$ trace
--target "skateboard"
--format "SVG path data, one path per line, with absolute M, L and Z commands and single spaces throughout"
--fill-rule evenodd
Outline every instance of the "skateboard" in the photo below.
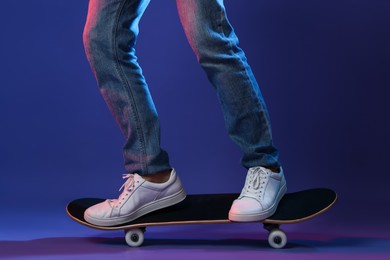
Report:
M 126 243 L 132 247 L 136 247 L 141 246 L 144 240 L 144 234 L 146 227 L 172 225 L 197 224 L 234 223 L 228 220 L 228 213 L 232 203 L 240 194 L 200 194 L 198 195 L 187 195 L 186 199 L 175 205 L 149 213 L 133 221 L 121 225 L 111 226 L 96 226 L 85 221 L 83 217 L 85 209 L 93 205 L 101 202 L 105 199 L 93 198 L 83 198 L 72 201 L 68 204 L 66 210 L 68 215 L 74 220 L 79 223 L 89 227 L 101 230 L 124 230 Z M 280 229 L 280 225 L 285 224 L 293 224 L 308 220 L 326 211 L 334 204 L 337 199 L 337 194 L 333 190 L 324 188 L 319 188 L 315 189 L 310 189 L 287 194 L 282 198 L 274 215 L 264 220 L 258 222 L 263 224 L 264 228 L 268 231 L 268 242 L 271 247 L 276 248 L 283 248 L 287 243 L 287 237 L 284 231 Z

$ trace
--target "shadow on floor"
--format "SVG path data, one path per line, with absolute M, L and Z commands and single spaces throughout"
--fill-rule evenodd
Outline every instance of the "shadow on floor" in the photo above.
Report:
M 129 250 L 141 250 L 146 252 L 152 249 L 183 249 L 224 251 L 250 251 L 271 252 L 275 250 L 275 252 L 301 253 L 318 252 L 355 253 L 361 252 L 364 253 L 390 253 L 390 240 L 381 238 L 348 237 L 319 239 L 313 240 L 304 236 L 304 240 L 298 234 L 294 234 L 285 248 L 280 250 L 270 248 L 266 240 L 248 239 L 226 239 L 218 240 L 196 239 L 179 239 L 147 238 L 141 248 L 129 248 L 122 237 L 116 237 L 112 238 L 104 237 L 63 237 L 45 238 L 26 241 L 0 241 L 0 256 L 5 257 L 44 256 L 88 255 L 89 254 L 116 254 L 129 252 Z

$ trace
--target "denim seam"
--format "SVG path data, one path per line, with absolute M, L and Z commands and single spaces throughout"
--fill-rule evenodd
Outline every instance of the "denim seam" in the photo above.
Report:
M 224 13 L 221 7 L 220 12 L 220 23 L 219 21 L 218 27 L 219 27 L 222 34 L 226 37 L 226 35 L 224 31 L 224 25 L 223 27 L 224 17 Z
M 229 48 L 232 54 L 238 58 L 239 61 L 240 59 L 241 64 L 240 64 L 245 70 L 245 75 L 250 82 L 251 82 L 247 68 L 244 66 L 242 66 L 243 62 L 242 58 L 238 55 L 237 55 L 233 49 L 233 44 L 229 36 L 225 33 L 224 28 L 224 23 L 228 23 L 227 19 L 226 10 L 225 12 L 223 8 L 220 8 L 220 22 L 218 27 L 220 28 L 220 33 L 222 33 L 222 35 L 228 39 L 228 42 Z M 256 92 L 255 94 L 252 87 L 251 92 L 252 90 L 252 94 L 256 95 Z M 258 100 L 255 100 L 257 104 L 261 106 L 261 104 L 259 104 Z M 233 32 L 234 34 L 234 30 L 232 28 Z
M 247 80 L 251 82 L 252 86 L 251 90 L 252 94 L 252 95 L 256 96 L 257 94 L 254 90 L 254 86 L 251 79 L 250 78 L 248 70 L 246 66 L 243 66 L 244 63 L 242 58 L 241 56 L 236 54 L 233 47 L 234 43 L 231 40 L 229 36 L 225 33 L 223 24 L 228 22 L 226 17 L 227 17 L 224 13 L 223 9 L 220 9 L 220 16 L 221 22 L 219 27 L 220 27 L 221 32 L 228 40 L 228 42 L 229 48 L 232 54 L 237 57 L 240 62 L 241 67 L 243 67 L 245 71 L 245 76 L 247 79 Z M 265 110 L 265 106 L 258 101 L 260 100 L 256 99 L 255 102 L 261 110 Z M 234 34 L 234 29 L 232 29 L 233 31 Z
M 113 38 L 113 47 L 112 45 L 113 50 L 115 63 L 115 67 L 120 79 L 123 83 L 123 87 L 128 94 L 132 101 L 130 104 L 132 109 L 132 114 L 135 120 L 137 133 L 139 137 L 138 139 L 140 146 L 141 153 L 144 155 L 146 154 L 145 144 L 143 130 L 139 123 L 140 121 L 138 112 L 136 104 L 135 105 L 133 94 L 129 82 L 127 81 L 122 68 L 118 61 L 119 61 L 118 51 L 116 37 L 118 35 L 119 21 L 123 13 L 124 8 L 126 4 L 127 4 L 129 0 L 125 0 L 127 1 L 123 1 L 122 5 L 119 7 L 113 28 L 112 32 Z M 147 167 L 143 159 L 145 156 L 139 156 L 139 162 L 141 166 L 143 173 L 148 173 Z
M 228 40 L 230 49 L 232 54 L 238 58 L 238 61 L 239 59 L 241 63 L 239 64 L 244 68 L 245 72 L 245 76 L 249 82 L 251 82 L 252 87 L 251 90 L 252 94 L 255 96 L 257 95 L 255 91 L 253 90 L 255 86 L 253 85 L 252 81 L 249 76 L 250 73 L 248 71 L 246 66 L 243 66 L 244 63 L 242 57 L 239 56 L 241 55 L 237 55 L 233 48 L 233 44 L 231 40 L 230 39 Z M 255 101 L 258 106 L 262 107 L 262 103 L 261 105 L 258 99 L 255 99 Z M 234 31 L 233 32 L 234 34 Z

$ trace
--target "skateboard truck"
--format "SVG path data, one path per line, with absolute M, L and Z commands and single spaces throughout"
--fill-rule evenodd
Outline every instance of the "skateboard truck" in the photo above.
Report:
M 263 227 L 269 232 L 268 237 L 268 242 L 271 247 L 279 249 L 279 248 L 283 248 L 287 243 L 287 236 L 283 230 L 281 228 L 280 230 L 280 225 L 278 224 L 263 223 Z
M 288 240 L 286 235 L 284 231 L 281 229 L 279 224 L 274 224 L 264 223 L 264 229 L 266 229 L 269 233 L 268 238 L 268 242 L 271 247 L 278 249 L 282 248 L 286 245 Z M 142 245 L 144 241 L 144 234 L 147 228 L 143 227 L 141 228 L 129 229 L 125 230 L 125 240 L 127 244 L 131 247 L 138 247 Z

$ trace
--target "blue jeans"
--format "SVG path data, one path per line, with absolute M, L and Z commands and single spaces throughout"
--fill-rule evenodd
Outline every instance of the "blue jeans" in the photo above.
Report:
M 124 154 L 126 170 L 131 173 L 135 172 L 145 175 L 170 169 L 168 154 L 160 146 L 160 127 L 157 112 L 140 67 L 137 61 L 134 48 L 139 30 L 138 23 L 148 5 L 151 0 L 90 0 L 87 20 L 83 36 L 86 53 L 96 78 L 103 97 L 125 137 Z M 238 47 L 238 40 L 230 23 L 227 18 L 223 0 L 177 0 L 177 6 L 183 28 L 189 42 L 201 66 L 204 70 L 215 89 L 221 105 L 227 130 L 230 137 L 243 150 L 242 165 L 246 168 L 257 166 L 270 167 L 280 167 L 278 151 L 273 144 L 269 114 L 257 83 L 243 51 Z

